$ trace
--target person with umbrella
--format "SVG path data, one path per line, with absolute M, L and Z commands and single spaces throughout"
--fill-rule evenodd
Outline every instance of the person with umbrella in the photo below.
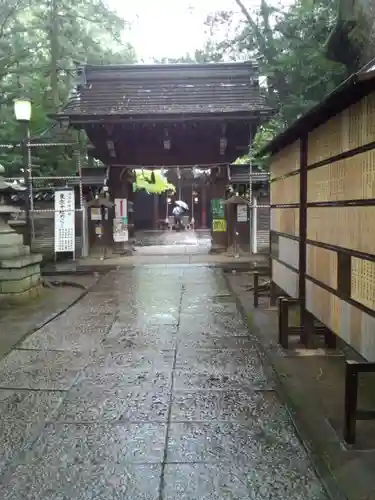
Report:
M 189 208 L 186 203 L 180 200 L 176 200 L 178 201 L 175 201 L 175 206 L 173 209 L 172 213 L 174 217 L 175 221 L 175 225 L 177 230 L 181 230 L 183 227 L 182 220 L 182 216 L 186 210 L 187 212 Z

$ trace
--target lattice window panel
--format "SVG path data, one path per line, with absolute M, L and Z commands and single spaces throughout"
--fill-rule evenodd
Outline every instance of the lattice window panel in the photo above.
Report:
M 291 176 L 272 181 L 270 185 L 271 187 L 271 204 L 288 204 L 299 203 L 300 199 L 300 175 L 296 174 Z
M 334 289 L 337 289 L 337 252 L 312 245 L 306 245 L 307 254 L 306 271 L 308 275 Z
M 312 164 L 324 160 L 341 153 L 375 141 L 375 91 L 336 116 L 332 118 L 309 134 L 308 157 L 308 164 Z
M 289 295 L 295 299 L 298 295 L 298 274 L 275 260 L 272 260 L 272 280 L 283 290 Z
M 351 298 L 356 301 L 369 308 L 375 311 L 375 263 L 367 260 L 354 257 L 352 257 L 351 262 Z
M 355 206 L 339 207 L 307 207 L 307 237 L 308 239 L 373 255 L 375 255 L 375 239 L 374 235 L 375 227 L 375 206 Z
M 299 208 L 293 208 L 289 207 L 287 208 L 271 208 L 271 230 L 283 233 L 285 233 L 297 236 L 299 235 Z
M 335 295 L 312 282 L 307 279 L 306 282 L 306 304 L 309 311 L 320 321 L 335 333 L 339 334 L 340 329 L 341 307 L 341 300 Z
M 308 202 L 337 201 L 354 200 L 371 199 L 375 199 L 375 150 L 371 150 L 337 162 L 314 169 L 308 172 Z
M 298 140 L 271 158 L 270 171 L 271 179 L 274 179 L 282 177 L 289 173 L 300 169 L 300 141 Z

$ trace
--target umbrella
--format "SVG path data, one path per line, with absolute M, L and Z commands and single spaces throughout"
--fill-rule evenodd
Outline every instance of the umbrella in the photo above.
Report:
M 189 206 L 184 201 L 178 200 L 174 203 L 178 206 L 179 206 L 185 210 L 188 210 L 189 208 Z

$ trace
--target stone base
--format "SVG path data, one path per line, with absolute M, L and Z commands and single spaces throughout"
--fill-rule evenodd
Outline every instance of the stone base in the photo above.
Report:
M 42 260 L 42 256 L 38 254 L 30 254 L 30 247 L 22 245 L 22 236 L 17 234 L 3 219 L 0 225 L 0 301 L 9 303 L 20 302 L 38 296 L 42 288 L 40 272 L 40 263 Z
M 238 244 L 237 247 L 233 245 L 229 246 L 226 251 L 228 253 L 241 255 L 239 256 L 246 256 L 250 255 L 250 245 L 248 244 Z
M 42 283 L 39 284 L 21 292 L 9 293 L 0 293 L 0 305 L 7 305 L 20 304 L 39 297 L 42 295 L 44 288 Z
M 40 269 L 37 270 L 36 274 L 30 275 L 30 267 L 24 268 L 16 271 L 24 272 L 25 275 L 19 279 L 12 279 L 0 280 L 0 294 L 22 293 L 34 287 L 39 285 L 41 281 L 40 273 Z M 14 270 L 8 270 L 9 272 Z
M 17 281 L 25 279 L 31 276 L 40 275 L 40 263 L 37 264 L 33 264 L 29 266 L 25 267 L 1 268 L 0 269 L 0 292 L 1 290 L 1 282 Z
M 228 249 L 224 246 L 212 243 L 212 245 L 209 253 L 212 254 L 218 254 L 225 253 L 227 250 Z
M 7 259 L 3 260 L 2 256 L 0 254 L 0 269 L 16 269 L 25 268 L 32 265 L 36 264 L 40 264 L 43 259 L 41 254 L 32 254 L 28 255 L 23 255 L 11 259 Z
M 112 253 L 116 255 L 124 255 L 129 256 L 133 255 L 133 245 L 129 241 L 127 242 L 115 243 L 112 249 Z

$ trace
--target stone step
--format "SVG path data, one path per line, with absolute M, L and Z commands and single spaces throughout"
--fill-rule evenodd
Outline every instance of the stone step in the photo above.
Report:
M 18 280 L 0 281 L 0 294 L 9 294 L 26 292 L 27 290 L 40 284 L 41 283 L 40 272 L 31 276 L 28 276 Z
M 14 281 L 21 280 L 28 277 L 38 274 L 40 275 L 40 266 L 39 262 L 34 264 L 23 267 L 15 268 L 0 268 L 0 281 Z
M 40 283 L 22 292 L 10 293 L 0 293 L 0 303 L 11 304 L 16 304 L 23 303 L 31 299 L 34 299 L 42 294 L 44 289 L 42 284 Z
M 13 258 L 5 259 L 0 259 L 0 268 L 5 269 L 17 269 L 25 267 L 32 266 L 35 264 L 39 264 L 43 259 L 43 255 L 35 253 L 23 256 L 17 256 Z
M 17 244 L 19 245 L 4 246 L 0 247 L 0 262 L 4 260 L 20 257 L 24 257 L 30 255 L 30 248 L 27 246 Z
M 17 246 L 22 245 L 23 241 L 23 239 L 22 235 L 17 233 L 14 231 L 10 231 L 5 233 L 3 232 L 0 233 L 0 253 L 1 255 L 1 250 L 2 248 L 11 246 L 15 245 Z

